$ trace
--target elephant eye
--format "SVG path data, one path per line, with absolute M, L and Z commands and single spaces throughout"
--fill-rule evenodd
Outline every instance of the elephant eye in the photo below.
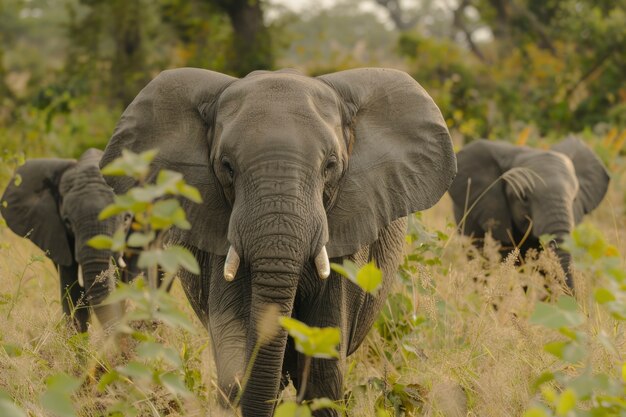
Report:
M 221 162 L 224 170 L 228 175 L 230 179 L 233 179 L 234 175 L 234 170 L 232 166 L 232 165 L 228 159 L 224 158 Z
M 331 156 L 326 162 L 324 170 L 324 174 L 327 176 L 333 172 L 336 169 L 337 165 L 337 160 L 335 156 Z

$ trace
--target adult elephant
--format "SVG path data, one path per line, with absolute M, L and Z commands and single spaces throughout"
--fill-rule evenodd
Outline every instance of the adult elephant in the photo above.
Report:
M 566 276 L 566 284 L 573 289 L 573 284 L 570 268 L 570 254 L 558 246 L 584 216 L 598 206 L 608 189 L 609 176 L 605 167 L 596 155 L 579 139 L 571 137 L 546 150 L 517 146 L 501 141 L 478 140 L 464 147 L 457 155 L 459 172 L 449 191 L 453 201 L 455 218 L 463 233 L 481 239 L 489 230 L 495 239 L 501 242 L 504 254 L 517 246 L 523 255 L 530 248 L 540 248 L 539 237 L 547 233 L 556 236 L 551 245 L 559 259 Z
M 158 147 L 159 151 L 152 172 L 165 167 L 183 172 L 186 181 L 200 189 L 204 202 L 201 206 L 183 202 L 193 226 L 190 231 L 174 230 L 173 239 L 186 244 L 201 264 L 201 276 L 182 273 L 181 280 L 192 306 L 211 334 L 217 368 L 218 383 L 224 394 L 232 399 L 257 342 L 260 321 L 267 306 L 274 303 L 282 316 L 292 316 L 312 326 L 337 326 L 341 329 L 340 360 L 313 360 L 305 397 L 341 398 L 345 357 L 359 346 L 376 317 L 393 282 L 403 247 L 406 215 L 432 206 L 446 191 L 456 172 L 454 153 L 443 116 L 427 93 L 407 73 L 385 69 L 358 69 L 311 78 L 290 70 L 272 72 L 256 71 L 241 79 L 201 69 L 186 68 L 164 71 L 141 91 L 122 116 L 100 164 L 109 163 L 126 147 L 136 152 Z M 304 358 L 296 352 L 284 329 L 279 331 L 257 354 L 240 403 L 244 416 L 271 416 L 283 376 L 288 374 L 299 389 Z M 382 290 L 374 297 L 329 270 L 329 256 L 335 263 L 349 258 L 361 265 L 373 259 L 385 274 Z M 124 192 L 134 184 L 129 178 L 109 179 L 116 192 Z M 328 410 L 316 414 L 335 415 Z
M 1 199 L 0 212 L 11 230 L 17 234 L 28 238 L 45 252 L 50 259 L 57 264 L 60 276 L 62 308 L 65 314 L 73 318 L 76 328 L 82 332 L 86 331 L 91 307 L 105 329 L 111 326 L 121 317 L 121 308 L 119 304 L 101 305 L 114 284 L 114 276 L 102 273 L 108 271 L 113 252 L 93 249 L 85 244 L 89 239 L 98 234 L 112 235 L 123 222 L 123 216 L 118 216 L 102 221 L 97 220 L 99 212 L 114 201 L 113 190 L 106 183 L 99 169 L 99 162 L 103 151 L 89 148 L 78 161 L 71 159 L 31 159 L 17 169 L 16 175 L 10 182 Z M 79 271 L 82 271 L 83 288 L 79 283 Z

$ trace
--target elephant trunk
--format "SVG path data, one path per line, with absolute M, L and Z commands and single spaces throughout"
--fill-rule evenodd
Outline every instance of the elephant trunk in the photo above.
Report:
M 564 237 L 568 235 L 568 233 L 561 233 L 551 242 L 550 246 L 557 256 L 560 264 L 564 272 L 565 276 L 566 283 L 569 288 L 573 290 L 574 288 L 573 279 L 571 271 L 571 254 L 567 251 L 562 248 L 562 244 L 564 240 Z
M 100 323 L 105 330 L 110 328 L 121 319 L 122 311 L 121 305 L 115 304 L 108 305 L 103 303 L 115 286 L 115 277 L 113 273 L 110 269 L 111 264 L 110 261 L 111 253 L 106 251 L 94 251 L 95 253 L 89 256 L 81 264 L 85 290 L 84 305 L 92 307 Z
M 279 316 L 291 317 L 300 277 L 305 264 L 316 260 L 320 252 L 326 253 L 323 247 L 328 239 L 326 217 L 321 198 L 312 198 L 311 195 L 319 195 L 310 179 L 315 177 L 312 173 L 295 169 L 293 165 L 280 161 L 265 161 L 249 172 L 256 179 L 248 186 L 239 188 L 249 190 L 246 194 L 238 194 L 235 198 L 236 204 L 231 215 L 229 239 L 236 256 L 231 252 L 225 270 L 225 279 L 229 278 L 239 261 L 250 273 L 250 322 L 247 335 L 246 350 L 247 361 L 252 370 L 242 393 L 241 404 L 243 416 L 271 417 L 278 396 L 281 374 L 287 341 L 287 332 L 282 329 L 272 331 L 269 336 L 265 329 L 275 327 L 266 320 L 277 320 L 276 316 L 268 319 L 266 312 L 269 306 L 275 304 Z M 319 259 L 320 275 L 327 276 L 327 262 Z
M 312 245 L 310 235 L 298 225 L 305 225 L 303 215 L 285 212 L 273 213 L 257 217 L 251 224 L 258 225 L 246 239 L 247 247 L 243 249 L 243 258 L 249 269 L 251 278 L 250 309 L 250 325 L 248 331 L 246 347 L 246 361 L 252 369 L 243 391 L 241 404 L 243 416 L 271 417 L 278 396 L 281 374 L 287 341 L 287 332 L 283 329 L 277 329 L 275 324 L 267 321 L 276 321 L 278 317 L 268 317 L 268 306 L 275 305 L 278 316 L 291 317 L 299 281 L 305 262 L 311 260 Z M 261 224 L 267 224 L 272 223 L 271 227 L 257 228 Z
M 566 282 L 569 288 L 573 289 L 573 283 L 570 269 L 571 259 L 571 255 L 563 249 L 561 245 L 565 237 L 569 235 L 574 226 L 574 216 L 571 201 L 563 196 L 556 195 L 545 197 L 544 204 L 535 210 L 537 214 L 534 218 L 535 224 L 533 228 L 534 235 L 538 237 L 546 234 L 550 234 L 556 236 L 550 245 L 551 249 L 555 252 L 559 259 L 560 264 L 565 274 Z
M 282 328 L 272 334 L 263 334 L 264 328 L 273 327 L 262 320 L 277 320 L 277 317 L 268 317 L 265 313 L 270 304 L 276 304 L 279 316 L 291 316 L 294 302 L 299 274 L 290 271 L 274 269 L 273 271 L 265 270 L 257 270 L 252 273 L 252 286 L 250 320 L 251 324 L 248 335 L 247 352 L 247 363 L 253 360 L 250 377 L 245 386 L 241 402 L 243 416 L 271 416 L 275 405 L 275 400 L 278 396 L 282 367 L 287 341 L 287 332 Z M 267 265 L 277 260 L 271 259 L 259 263 Z M 252 356 L 256 350 L 256 357 Z

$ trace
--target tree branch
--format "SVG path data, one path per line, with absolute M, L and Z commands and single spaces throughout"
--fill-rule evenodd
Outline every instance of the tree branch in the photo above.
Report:
M 484 63 L 486 60 L 484 56 L 478 47 L 475 43 L 472 38 L 472 34 L 466 26 L 463 18 L 465 9 L 467 7 L 471 4 L 471 0 L 463 0 L 458 7 L 454 10 L 453 15 L 453 25 L 462 32 L 464 33 L 467 42 L 473 54 Z
M 397 29 L 402 31 L 410 29 L 416 25 L 419 20 L 419 16 L 414 16 L 407 20 L 406 21 L 405 11 L 403 10 L 399 0 L 375 0 L 377 4 L 385 8 L 388 12 L 390 17 Z
M 515 13 L 519 14 L 527 18 L 530 24 L 539 36 L 545 48 L 549 50 L 552 55 L 556 55 L 556 50 L 544 26 L 539 20 L 534 13 L 514 0 L 511 4 Z

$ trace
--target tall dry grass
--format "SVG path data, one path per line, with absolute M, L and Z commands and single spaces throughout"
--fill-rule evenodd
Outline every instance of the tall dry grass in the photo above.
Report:
M 512 257 L 500 261 L 496 243 L 488 240 L 482 253 L 476 250 L 468 240 L 455 232 L 450 200 L 447 196 L 422 216 L 428 230 L 440 230 L 450 237 L 441 244 L 440 265 L 422 265 L 394 290 L 411 299 L 409 311 L 394 319 L 408 327 L 400 337 L 385 338 L 376 330 L 372 331 L 361 348 L 348 359 L 345 385 L 352 416 L 372 416 L 375 404 L 396 385 L 403 384 L 416 404 L 414 415 L 520 416 L 536 396 L 532 382 L 541 372 L 562 366 L 554 357 L 543 351 L 543 345 L 558 338 L 556 334 L 527 322 L 536 302 L 548 296 L 544 283 L 553 295 L 561 293 L 562 272 L 552 254 L 538 253 L 519 267 Z M 54 266 L 29 242 L 14 235 L 7 228 L 0 228 L 0 345 L 0 387 L 33 416 L 48 415 L 39 405 L 39 397 L 44 390 L 46 377 L 58 372 L 77 374 L 85 367 L 107 360 L 107 349 L 96 325 L 91 329 L 89 340 L 73 335 L 64 324 L 61 314 L 58 280 Z M 140 415 L 222 416 L 233 414 L 219 409 L 214 367 L 207 333 L 194 317 L 196 332 L 190 333 L 160 326 L 155 330 L 158 340 L 188 354 L 186 365 L 198 371 L 197 397 L 186 401 L 182 413 L 179 406 L 163 400 L 159 392 L 148 393 L 144 403 L 134 404 Z M 626 253 L 623 175 L 615 175 L 605 201 L 585 220 L 594 223 L 622 253 Z M 94 380 L 83 384 L 74 400 L 79 416 L 100 415 L 119 393 L 110 387 L 103 392 L 98 391 Z M 604 332 L 622 356 L 626 356 L 626 340 L 623 329 L 598 309 L 587 331 L 593 333 Z M 594 346 L 594 368 L 610 372 L 611 356 L 603 345 Z M 595 308 L 587 304 L 589 287 L 587 276 L 576 272 L 577 297 L 584 309 Z M 179 286 L 173 288 L 182 310 L 194 316 Z M 293 390 L 287 390 L 285 396 L 293 396 Z M 377 379 L 383 385 L 371 383 Z M 526 294 L 521 285 L 528 287 Z

